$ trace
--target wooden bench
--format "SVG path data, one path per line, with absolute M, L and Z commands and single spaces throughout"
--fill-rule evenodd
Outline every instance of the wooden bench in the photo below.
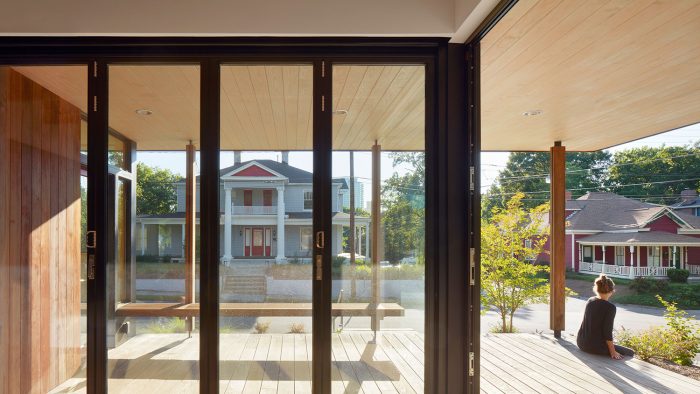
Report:
M 271 317 L 286 316 L 312 316 L 312 303 L 220 303 L 220 316 L 232 317 L 255 316 L 267 316 Z M 126 303 L 119 304 L 116 310 L 116 316 L 125 317 L 194 317 L 199 316 L 200 303 L 185 304 L 181 303 Z M 381 319 L 386 316 L 404 316 L 405 309 L 397 303 L 381 303 L 377 305 L 376 310 L 367 303 L 332 303 L 332 316 L 371 316 L 375 315 Z

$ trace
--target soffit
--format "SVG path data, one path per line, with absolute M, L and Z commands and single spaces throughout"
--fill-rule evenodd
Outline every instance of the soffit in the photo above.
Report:
M 223 65 L 221 71 L 221 146 L 223 150 L 311 150 L 313 128 L 313 78 L 311 65 Z M 333 110 L 333 148 L 339 150 L 370 150 L 375 141 L 385 150 L 424 150 L 425 121 L 425 68 L 421 65 L 338 65 L 333 68 L 333 99 L 327 110 Z M 199 67 L 194 65 L 119 65 L 109 67 L 109 127 L 137 143 L 138 150 L 183 150 L 187 142 L 199 142 Z M 25 75 L 87 113 L 86 69 L 67 66 L 14 67 Z M 138 110 L 152 111 L 151 115 L 139 115 Z
M 559 140 L 570 150 L 589 151 L 605 148 L 695 123 L 700 121 L 700 1 L 608 0 L 568 1 L 520 0 L 486 36 L 481 43 L 481 61 L 482 149 L 498 151 L 544 151 Z M 525 111 L 542 110 L 539 116 L 522 116 Z

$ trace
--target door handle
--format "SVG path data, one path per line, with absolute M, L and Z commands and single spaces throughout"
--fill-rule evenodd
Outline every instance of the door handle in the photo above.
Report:
M 96 248 L 97 241 L 96 236 L 96 232 L 95 230 L 91 230 L 86 232 L 86 247 L 89 248 Z
M 318 231 L 316 234 L 316 247 L 319 249 L 323 249 L 325 246 L 325 235 L 324 231 Z

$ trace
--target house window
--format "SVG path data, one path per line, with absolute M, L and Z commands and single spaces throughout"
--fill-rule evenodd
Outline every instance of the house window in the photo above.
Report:
M 625 264 L 625 247 L 623 246 L 615 246 L 615 264 L 624 266 Z
M 648 250 L 648 266 L 652 266 L 657 267 L 661 265 L 661 247 L 657 246 L 651 246 L 647 248 Z
M 530 239 L 525 239 L 524 242 L 524 247 L 530 249 L 528 248 L 532 248 L 532 240 Z
M 305 192 L 304 190 L 304 210 L 312 210 L 313 206 L 313 192 L 311 191 L 306 190 Z
M 593 253 L 592 246 L 583 246 L 583 261 L 586 262 L 592 262 L 593 260 Z
M 310 227 L 301 227 L 300 230 L 300 250 L 303 251 L 310 251 L 312 247 L 312 241 L 313 237 L 312 232 L 312 228 Z

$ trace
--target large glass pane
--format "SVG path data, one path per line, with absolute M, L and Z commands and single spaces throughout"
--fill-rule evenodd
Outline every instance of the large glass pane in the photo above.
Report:
M 424 146 L 425 124 L 425 67 L 421 65 L 336 65 L 333 69 L 333 163 L 332 200 L 333 213 L 332 322 L 332 392 L 424 392 L 425 265 L 431 263 L 425 259 L 425 180 Z
M 199 136 L 199 65 L 110 65 L 109 70 L 109 191 L 110 205 L 109 216 L 108 292 L 107 325 L 108 359 L 108 385 L 110 392 L 197 392 L 199 373 L 199 314 L 198 293 L 199 251 L 197 205 L 199 190 L 196 186 L 198 166 L 197 147 Z
M 311 309 L 312 301 L 312 208 L 313 194 L 312 113 L 313 67 L 309 65 L 241 65 L 221 66 L 221 143 L 220 198 L 221 202 L 220 329 L 220 392 L 232 393 L 249 392 L 311 392 L 312 329 Z
M 84 235 L 86 215 L 85 204 L 87 185 L 82 176 L 86 174 L 82 152 L 86 149 L 87 138 L 83 124 L 87 103 L 87 66 L 28 66 L 24 67 L 0 67 L 0 300 L 0 393 L 35 393 L 75 391 L 85 387 L 86 333 L 86 280 Z

